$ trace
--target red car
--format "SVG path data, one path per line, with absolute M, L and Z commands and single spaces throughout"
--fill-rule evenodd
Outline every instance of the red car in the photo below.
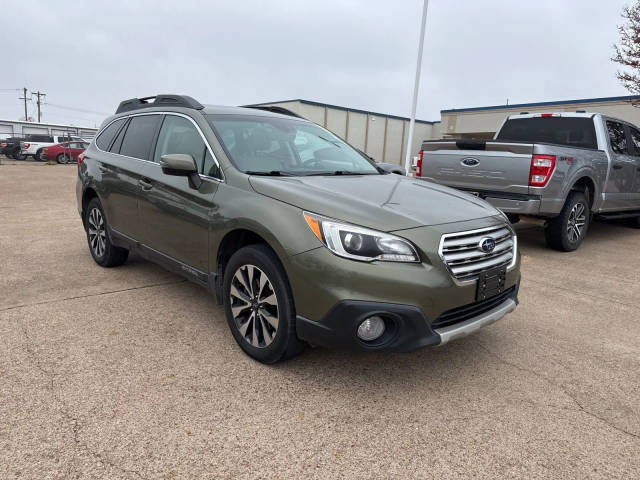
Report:
M 89 145 L 89 143 L 83 142 L 66 142 L 47 147 L 42 152 L 41 157 L 46 160 L 54 160 L 61 164 L 66 164 L 73 160 L 76 164 L 77 162 L 78 155 L 82 153 Z

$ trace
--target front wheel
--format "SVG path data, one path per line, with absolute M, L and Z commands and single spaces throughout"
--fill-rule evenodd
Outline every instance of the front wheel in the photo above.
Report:
M 296 315 L 293 298 L 286 274 L 278 258 L 268 246 L 259 244 L 241 248 L 230 259 L 225 269 L 223 286 L 224 304 L 227 321 L 235 339 L 244 352 L 253 358 L 263 363 L 271 364 L 300 353 L 304 348 L 304 343 L 297 338 L 295 328 Z
M 121 265 L 126 261 L 129 251 L 112 244 L 107 230 L 107 222 L 100 202 L 97 198 L 93 198 L 88 205 L 85 214 L 85 225 L 90 252 L 96 263 L 104 267 L 113 267 Z
M 576 191 L 572 191 L 569 195 L 561 212 L 558 216 L 549 221 L 545 230 L 545 236 L 547 243 L 551 248 L 561 251 L 573 251 L 577 249 L 583 241 L 588 229 L 590 221 L 590 207 L 583 192 Z
M 27 155 L 19 152 L 14 154 L 14 159 L 16 160 L 20 160 L 22 161 L 26 159 L 27 157 Z

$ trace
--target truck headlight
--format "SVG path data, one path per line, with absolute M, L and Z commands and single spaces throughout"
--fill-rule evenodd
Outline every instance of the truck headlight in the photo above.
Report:
M 376 261 L 403 262 L 419 262 L 420 260 L 415 248 L 410 242 L 394 235 L 348 224 L 310 213 L 304 212 L 304 217 L 309 227 L 319 240 L 331 251 L 335 254 L 347 258 L 369 262 Z

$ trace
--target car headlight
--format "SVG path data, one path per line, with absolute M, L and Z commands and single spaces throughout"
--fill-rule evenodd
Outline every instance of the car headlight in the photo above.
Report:
M 324 217 L 306 212 L 303 212 L 304 217 L 309 227 L 319 240 L 331 251 L 335 254 L 343 257 L 361 261 L 420 262 L 419 257 L 413 245 L 406 240 L 390 234 L 360 227 L 340 222 Z

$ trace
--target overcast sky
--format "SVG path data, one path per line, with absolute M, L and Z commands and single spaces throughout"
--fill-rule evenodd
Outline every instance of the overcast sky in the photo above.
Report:
M 17 87 L 47 92 L 42 121 L 88 126 L 100 123 L 123 99 L 163 93 L 185 93 L 204 103 L 234 105 L 299 98 L 404 116 L 410 113 L 422 0 L 381 1 L 361 0 L 237 0 L 200 2 L 187 0 L 82 2 L 78 1 L 24 1 L 10 3 L 9 16 L 19 21 L 2 21 L 1 38 L 3 63 L 0 76 L 0 118 L 16 119 L 24 114 Z M 439 120 L 441 109 L 513 103 L 627 95 L 615 77 L 616 66 L 610 61 L 624 0 L 482 0 L 430 0 L 417 118 Z M 29 114 L 35 116 L 35 101 L 29 104 Z

